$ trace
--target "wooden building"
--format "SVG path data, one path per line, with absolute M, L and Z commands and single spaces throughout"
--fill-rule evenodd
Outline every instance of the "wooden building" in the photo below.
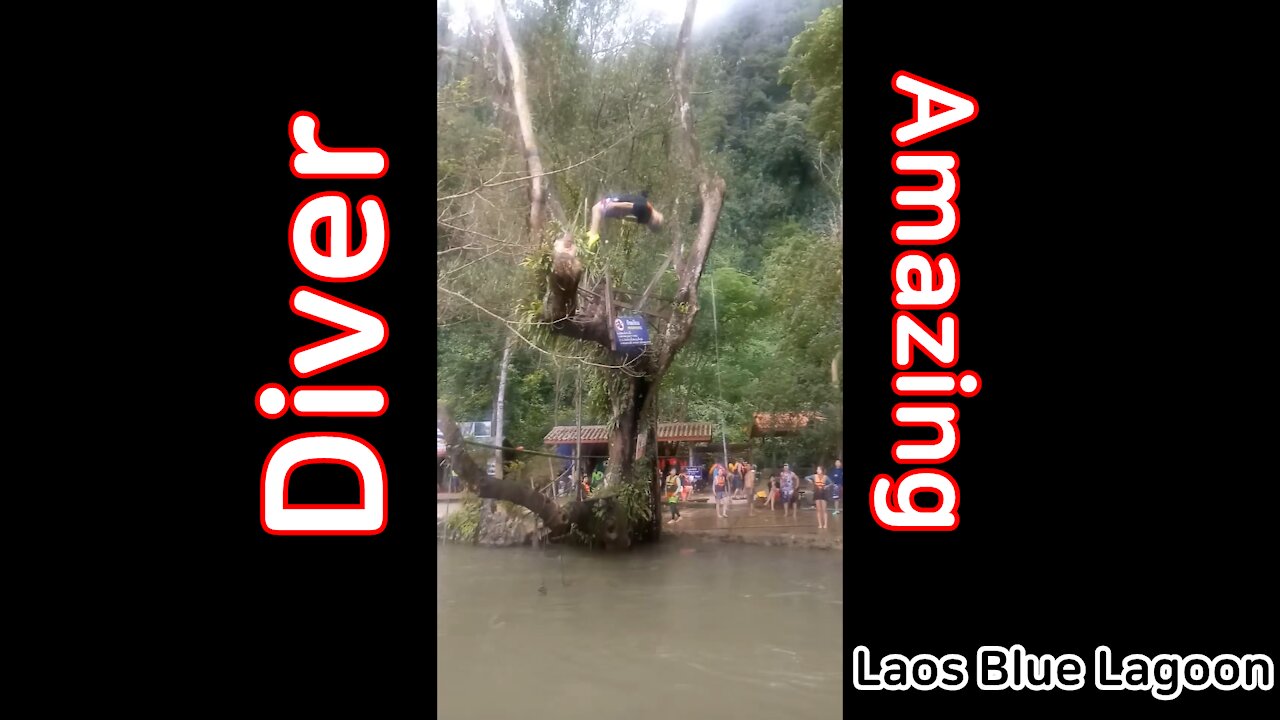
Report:
M 810 412 L 755 413 L 749 433 L 750 443 L 755 448 L 764 438 L 794 435 L 801 432 L 815 424 L 827 420 L 821 413 L 809 411 Z M 749 461 L 761 466 L 772 468 L 778 466 L 782 458 L 771 457 L 753 458 Z M 792 461 L 804 465 L 797 459 Z
M 674 463 L 677 467 L 682 468 L 695 461 L 695 448 L 712 441 L 713 423 L 699 422 L 659 422 L 657 435 L 659 462 L 663 472 Z M 608 457 L 608 435 L 606 425 L 583 425 L 581 429 L 581 451 L 585 467 L 593 468 Z M 555 426 L 544 438 L 544 445 L 558 448 L 558 453 L 571 460 L 578 438 L 578 426 L 574 425 Z

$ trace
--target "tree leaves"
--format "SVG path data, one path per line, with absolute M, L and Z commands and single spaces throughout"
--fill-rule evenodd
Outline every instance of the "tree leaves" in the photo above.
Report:
M 842 88 L 843 76 L 843 5 L 823 10 L 821 15 L 794 39 L 788 54 L 788 61 L 781 71 L 781 81 L 792 83 L 792 96 L 809 104 L 812 110 L 808 126 L 827 151 L 841 147 L 843 128 L 842 122 L 843 102 Z
M 820 141 L 840 137 L 840 64 L 842 9 L 818 14 L 830 0 L 745 3 L 694 38 L 693 81 L 694 128 L 704 161 L 727 181 L 728 193 L 698 299 L 701 307 L 692 336 L 658 390 L 660 419 L 723 422 L 730 442 L 745 441 L 754 412 L 838 409 L 839 393 L 830 383 L 830 364 L 840 344 L 840 249 L 828 223 L 832 197 L 818 171 Z M 673 108 L 670 75 L 675 33 L 646 20 L 615 22 L 628 10 L 646 10 L 627 0 L 549 0 L 512 7 L 512 30 L 521 49 L 545 171 L 568 170 L 547 176 L 572 224 L 585 222 L 589 205 L 604 193 L 650 189 L 652 200 L 691 238 L 698 213 L 686 194 L 678 213 L 673 205 L 676 189 L 696 186 L 690 173 L 668 161 Z M 466 194 L 477 187 L 527 175 L 495 43 L 478 28 L 449 42 L 461 49 L 437 92 L 437 197 L 467 194 L 437 205 L 438 281 L 517 326 L 543 348 L 558 347 L 538 321 L 549 252 L 520 232 L 527 224 L 528 186 L 518 182 Z M 491 417 L 505 328 L 472 306 L 440 292 L 437 299 L 437 390 L 461 420 Z M 564 367 L 557 398 L 554 359 L 520 344 L 512 354 L 505 429 L 512 444 L 536 448 L 553 425 L 574 423 L 574 367 Z M 608 264 L 615 288 L 643 291 L 670 252 L 670 228 L 658 234 L 614 223 L 587 264 Z M 588 367 L 582 375 L 583 424 L 605 424 L 610 414 L 604 372 Z M 795 439 L 770 441 L 787 452 L 830 444 L 830 424 Z M 666 269 L 651 294 L 669 299 L 675 295 L 674 271 Z M 712 321 L 711 288 L 714 282 L 718 329 Z

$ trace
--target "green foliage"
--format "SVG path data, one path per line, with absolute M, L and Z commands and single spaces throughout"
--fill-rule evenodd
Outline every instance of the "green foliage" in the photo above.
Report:
M 788 64 L 781 70 L 782 81 L 792 83 L 792 95 L 798 99 L 805 99 L 812 108 L 809 127 L 825 149 L 832 150 L 841 147 L 843 127 L 842 122 L 843 98 L 842 94 L 843 72 L 843 5 L 823 10 L 820 16 L 795 38 L 788 54 Z
M 820 363 L 829 363 L 841 341 L 841 251 L 833 237 L 802 232 L 781 238 L 769 254 L 764 281 L 765 288 L 778 308 L 783 322 L 780 336 L 788 350 L 799 353 L 816 369 L 827 370 Z
M 618 499 L 624 509 L 632 528 L 642 527 L 652 520 L 652 482 L 655 472 L 650 459 L 646 457 L 635 461 L 632 471 L 632 476 L 620 485 Z
M 817 166 L 838 148 L 841 130 L 842 7 L 827 0 L 744 2 L 693 36 L 694 127 L 704 160 L 725 178 L 729 190 L 700 289 L 694 331 L 657 390 L 661 420 L 705 421 L 724 426 L 729 443 L 745 441 L 754 412 L 818 410 L 838 419 L 843 397 L 831 383 L 830 366 L 841 346 L 841 251 L 829 219 L 834 195 Z M 576 233 L 585 231 L 588 207 L 604 193 L 649 190 L 651 199 L 691 241 L 699 214 L 692 170 L 671 161 L 671 69 L 676 29 L 644 18 L 645 6 L 632 0 L 516 0 L 509 4 L 515 41 L 521 46 L 542 160 L 548 179 Z M 608 364 L 610 359 L 590 345 L 553 337 L 539 323 L 554 222 L 543 238 L 527 238 L 528 185 L 515 183 L 443 203 L 438 214 L 454 227 L 437 227 L 438 252 L 472 243 L 476 248 L 440 255 L 437 273 L 444 284 L 516 324 L 520 332 L 543 348 Z M 466 192 L 490 180 L 506 181 L 526 173 L 511 107 L 508 78 L 488 28 L 447 42 L 476 58 L 456 61 L 437 85 L 438 197 Z M 437 330 L 438 391 L 459 419 L 487 419 L 493 411 L 505 330 L 496 320 L 453 298 L 439 295 L 437 304 L 449 310 Z M 575 363 L 556 361 L 520 342 L 512 352 L 505 431 L 510 442 L 535 450 L 553 425 L 573 424 Z M 607 223 L 594 253 L 582 253 L 588 287 L 607 265 L 614 287 L 637 292 L 647 285 L 671 248 L 671 228 L 656 234 L 630 224 Z M 611 426 L 611 394 L 623 394 L 626 376 L 588 366 L 582 370 L 582 423 Z M 769 449 L 792 457 L 833 448 L 839 423 L 831 422 L 795 437 L 768 440 Z M 608 492 L 636 492 L 634 527 L 651 511 L 647 484 Z M 655 296 L 675 297 L 675 273 L 668 267 L 654 288 Z M 670 311 L 687 315 L 692 306 L 672 303 Z M 712 323 L 712 282 L 718 323 Z M 634 10 L 635 20 L 615 21 Z
M 487 418 L 496 396 L 496 382 L 502 339 L 494 326 L 488 324 L 472 323 L 461 326 L 453 326 L 437 329 L 436 337 L 438 362 L 437 367 L 437 396 L 448 404 L 453 415 L 460 422 Z
M 461 500 L 461 507 L 449 515 L 445 522 L 446 528 L 450 531 L 451 535 L 464 542 L 474 542 L 477 536 L 480 518 L 481 499 L 470 493 L 463 493 Z
M 449 138 L 450 152 L 437 154 L 437 180 L 443 180 L 438 189 L 439 194 L 468 190 L 476 184 L 473 170 L 484 165 L 504 151 L 507 140 L 500 128 L 495 125 L 493 108 L 477 91 L 472 78 L 464 78 L 437 91 L 437 137 Z
M 817 423 L 817 424 L 793 435 L 785 435 L 761 439 L 755 454 L 756 461 L 765 469 L 776 471 L 784 461 L 803 466 L 808 465 L 823 464 L 829 471 L 836 456 L 835 449 L 838 445 L 839 426 L 835 422 Z
M 602 522 L 606 520 L 607 513 L 612 511 L 610 504 L 616 504 L 625 515 L 631 528 L 635 529 L 643 527 L 653 519 L 651 485 L 653 478 L 653 466 L 647 457 L 635 461 L 631 476 L 607 487 L 594 495 L 601 500 L 594 504 L 593 513 L 598 521 Z

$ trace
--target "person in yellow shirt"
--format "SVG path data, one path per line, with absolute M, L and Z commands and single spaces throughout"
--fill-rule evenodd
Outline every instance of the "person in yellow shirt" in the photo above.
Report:
M 668 525 L 677 522 L 682 518 L 678 506 L 680 494 L 680 479 L 676 472 L 676 468 L 672 466 L 666 479 L 667 502 L 671 513 L 671 517 L 668 521 Z

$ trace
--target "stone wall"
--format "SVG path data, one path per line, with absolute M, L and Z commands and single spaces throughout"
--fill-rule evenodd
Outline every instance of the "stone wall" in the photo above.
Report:
M 479 513 L 479 520 L 474 543 L 480 545 L 498 547 L 529 545 L 533 543 L 540 529 L 535 516 L 523 507 L 513 506 L 509 509 L 497 501 L 486 499 L 481 501 Z M 437 536 L 446 535 L 445 539 L 450 542 L 465 542 L 441 520 L 437 526 Z
M 713 542 L 723 542 L 770 546 L 782 546 L 843 551 L 843 538 L 841 534 L 817 535 L 806 533 L 781 533 L 737 532 L 730 530 L 698 530 L 664 526 L 663 530 L 664 536 L 693 538 Z

